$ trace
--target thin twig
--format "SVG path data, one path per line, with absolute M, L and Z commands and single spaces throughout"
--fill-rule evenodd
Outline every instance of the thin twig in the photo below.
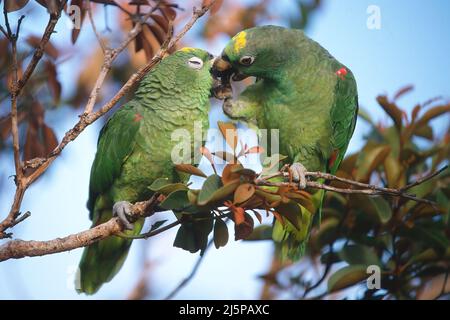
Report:
M 97 30 L 93 17 L 91 4 L 90 0 L 87 0 L 87 9 L 90 22 L 91 25 L 94 33 L 101 48 L 104 54 L 107 49 L 107 48 L 100 35 Z
M 17 110 L 18 98 L 18 70 L 17 47 L 17 43 L 19 36 L 21 23 L 25 16 L 21 16 L 18 21 L 16 32 L 13 35 L 9 22 L 8 15 L 6 11 L 6 7 L 4 7 L 4 14 L 7 33 L 7 37 L 11 45 L 12 55 L 12 82 L 10 87 L 11 107 L 11 131 L 13 143 L 13 153 L 15 169 L 15 178 L 16 190 L 13 203 L 9 213 L 5 219 L 0 224 L 0 239 L 6 237 L 10 237 L 10 234 L 4 232 L 5 229 L 18 223 L 16 219 L 18 218 L 20 205 L 26 188 L 24 183 L 23 170 L 22 171 L 23 166 L 20 157 L 20 146 L 18 126 L 18 114 Z M 20 220 L 23 221 L 26 217 Z
M 420 184 L 433 178 L 441 173 L 447 169 L 450 166 L 446 165 L 445 166 L 438 170 L 433 173 L 428 174 L 421 178 L 420 178 L 413 182 L 401 188 L 400 191 L 406 191 Z
M 194 266 L 189 275 L 180 282 L 166 297 L 165 300 L 169 300 L 171 299 L 194 278 L 201 264 L 204 259 L 206 251 L 209 249 L 214 241 L 212 238 L 208 243 L 204 250 L 203 254 L 199 256 Z
M 175 221 L 163 227 L 157 229 L 153 231 L 138 235 L 134 236 L 132 235 L 128 235 L 124 233 L 119 233 L 118 236 L 128 239 L 147 239 L 151 237 L 155 236 L 176 226 L 177 226 L 181 223 L 180 219 Z
M 317 282 L 310 286 L 305 289 L 303 294 L 301 299 L 305 299 L 308 294 L 313 290 L 319 287 L 327 277 L 333 265 L 332 259 L 333 251 L 333 246 L 334 245 L 330 244 L 329 256 L 328 257 L 326 265 L 324 271 L 322 275 L 317 281 Z
M 335 192 L 339 193 L 348 194 L 382 195 L 388 195 L 401 197 L 418 202 L 427 204 L 432 206 L 436 206 L 435 202 L 425 199 L 419 198 L 413 195 L 406 193 L 405 191 L 438 175 L 448 168 L 448 165 L 439 170 L 419 179 L 419 182 L 416 181 L 400 189 L 387 188 L 360 182 L 336 176 L 328 173 L 318 172 L 306 172 L 304 176 L 328 180 L 329 181 L 337 181 L 362 188 L 362 189 L 339 188 L 313 181 L 307 181 L 307 187 Z M 296 186 L 296 183 L 286 182 L 273 182 L 267 181 L 268 179 L 280 176 L 284 177 L 288 177 L 288 172 L 279 172 L 267 177 L 255 179 L 255 185 L 274 186 Z

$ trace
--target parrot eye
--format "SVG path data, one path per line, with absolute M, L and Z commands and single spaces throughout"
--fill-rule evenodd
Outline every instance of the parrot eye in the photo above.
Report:
M 239 61 L 240 63 L 241 64 L 245 66 L 249 66 L 254 62 L 255 58 L 252 56 L 245 56 L 241 57 Z
M 200 58 L 196 57 L 193 57 L 188 60 L 188 66 L 193 69 L 199 69 L 203 66 L 203 62 Z

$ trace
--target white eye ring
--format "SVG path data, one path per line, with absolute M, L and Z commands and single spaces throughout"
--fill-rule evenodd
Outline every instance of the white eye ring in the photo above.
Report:
M 254 63 L 255 58 L 252 56 L 245 56 L 241 57 L 239 61 L 240 63 L 241 64 L 245 66 L 249 66 Z
M 200 58 L 196 57 L 193 57 L 188 60 L 188 65 L 190 68 L 198 70 L 199 69 L 203 66 L 203 62 Z

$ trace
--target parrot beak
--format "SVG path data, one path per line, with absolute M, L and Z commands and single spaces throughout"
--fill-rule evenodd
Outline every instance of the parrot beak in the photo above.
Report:
M 214 62 L 213 67 L 214 69 L 220 73 L 222 73 L 228 71 L 232 68 L 232 65 L 227 61 L 223 57 L 217 57 Z
M 226 56 L 222 55 L 221 57 L 217 57 L 215 61 L 214 60 L 213 68 L 214 72 L 219 76 L 223 76 L 225 75 L 229 77 L 233 74 L 231 78 L 232 78 L 233 81 L 241 81 L 245 79 L 250 76 L 248 76 L 243 74 L 234 69 Z
M 235 81 L 241 81 L 249 77 L 250 76 L 245 75 L 241 73 L 236 72 L 232 77 L 232 80 Z

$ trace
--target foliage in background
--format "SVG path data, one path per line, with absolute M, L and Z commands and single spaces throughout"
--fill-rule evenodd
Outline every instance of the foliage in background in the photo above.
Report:
M 449 249 L 449 219 L 450 179 L 448 169 L 444 174 L 414 188 L 414 194 L 438 202 L 436 208 L 393 197 L 370 198 L 360 195 L 344 195 L 328 192 L 321 228 L 313 231 L 307 257 L 299 264 L 287 265 L 274 259 L 273 268 L 263 277 L 266 284 L 262 297 L 267 298 L 290 295 L 295 298 L 305 297 L 345 296 L 344 288 L 358 288 L 359 298 L 373 299 L 390 298 L 423 298 L 448 297 Z M 392 119 L 394 125 L 386 126 L 373 122 L 364 111 L 359 115 L 373 128 L 361 153 L 348 156 L 337 175 L 360 181 L 398 188 L 448 162 L 450 135 L 449 131 L 444 137 L 435 137 L 431 120 L 449 116 L 449 105 L 433 99 L 414 108 L 409 116 L 396 106 L 396 100 L 409 89 L 404 89 L 391 100 L 384 96 L 378 97 L 378 102 Z M 46 46 L 43 60 L 25 88 L 19 100 L 18 115 L 24 160 L 47 156 L 59 142 L 53 130 L 58 125 L 57 121 L 48 124 L 45 114 L 59 107 L 70 107 L 75 114 L 80 113 L 79 106 L 85 103 L 99 71 L 102 60 L 101 48 L 93 50 L 83 59 L 77 51 L 79 32 L 92 32 L 89 25 L 86 0 L 73 0 L 68 3 L 83 6 L 83 22 L 81 30 L 74 30 L 64 46 L 50 43 Z M 218 194 L 227 200 L 228 206 L 221 211 L 207 211 L 213 218 L 208 217 L 198 231 L 187 214 L 177 213 L 183 222 L 174 244 L 191 251 L 202 250 L 206 244 L 206 236 L 212 232 L 216 248 L 225 245 L 229 238 L 223 218 L 230 217 L 235 224 L 235 238 L 253 240 L 270 238 L 270 226 L 255 226 L 260 214 L 255 208 L 265 207 L 277 218 L 289 221 L 289 217 L 273 209 L 281 204 L 284 194 L 258 193 L 250 182 L 257 174 L 234 165 L 229 165 L 227 171 L 220 176 L 209 176 L 206 190 L 189 191 L 183 186 L 175 193 L 166 193 L 165 206 L 179 212 L 186 209 L 183 205 L 206 207 L 217 201 Z M 107 87 L 123 83 L 133 71 L 148 61 L 161 44 L 169 28 L 169 21 L 177 21 L 190 13 L 182 10 L 191 7 L 191 1 L 162 1 L 166 4 L 151 16 L 152 20 L 128 48 L 128 53 L 112 70 L 112 74 L 107 81 Z M 277 0 L 262 0 L 247 6 L 236 0 L 219 1 L 201 31 L 207 41 L 221 34 L 232 36 L 242 29 L 275 19 L 270 8 L 276 5 Z M 135 20 L 152 1 L 129 1 L 91 0 L 93 13 L 104 12 L 107 22 L 115 30 L 100 30 L 102 35 L 114 42 L 121 38 L 132 26 Z M 6 39 L 0 34 L 0 152 L 11 151 L 9 108 L 2 108 L 8 104 L 8 89 L 11 79 L 10 69 L 11 57 Z M 67 59 L 80 59 L 80 69 L 75 92 L 72 97 L 61 84 L 58 75 L 60 66 Z M 289 15 L 292 27 L 307 27 L 310 17 L 320 6 L 320 1 L 298 1 L 298 11 Z M 379 265 L 382 271 L 381 290 L 368 290 L 364 284 L 367 265 Z M 2 1 L 9 11 L 32 8 L 25 21 L 45 12 L 44 8 L 30 5 L 35 1 L 21 0 L 17 1 Z M 23 33 L 19 50 L 19 61 L 27 60 L 39 41 L 38 35 Z M 308 194 L 294 191 L 295 197 L 287 201 L 301 201 L 307 206 Z M 52 2 L 58 0 L 36 1 L 52 13 Z M 150 186 L 162 193 L 163 184 Z M 427 295 L 431 287 L 436 288 L 434 296 Z M 317 270 L 317 275 L 311 276 L 311 270 Z M 185 241 L 194 238 L 194 242 Z
M 450 288 L 448 277 L 450 270 L 450 170 L 448 169 L 438 176 L 410 189 L 411 194 L 437 202 L 435 207 L 395 197 L 368 197 L 364 195 L 345 195 L 328 192 L 321 226 L 313 230 L 308 249 L 308 258 L 298 264 L 287 266 L 274 262 L 271 271 L 263 277 L 267 283 L 262 297 L 272 297 L 291 291 L 294 297 L 343 297 L 350 292 L 357 293 L 352 295 L 362 299 L 404 299 L 449 298 Z M 392 100 L 383 95 L 377 98 L 378 103 L 392 120 L 392 125 L 376 124 L 365 110 L 360 111 L 360 121 L 365 121 L 372 129 L 361 152 L 347 156 L 337 173 L 338 176 L 393 188 L 401 188 L 410 182 L 448 164 L 450 152 L 450 125 L 444 137 L 435 137 L 433 130 L 433 120 L 440 118 L 449 120 L 450 103 L 435 99 L 416 105 L 410 115 L 405 114 L 396 104 L 396 100 L 413 88 L 408 87 L 399 91 Z M 366 271 L 369 265 L 379 266 L 381 271 L 381 289 L 367 289 L 365 280 L 370 275 Z M 354 288 L 337 295 L 332 295 L 346 288 Z M 430 294 L 430 285 L 435 287 Z M 315 268 L 315 276 L 310 275 Z M 334 187 L 340 185 L 333 182 Z

